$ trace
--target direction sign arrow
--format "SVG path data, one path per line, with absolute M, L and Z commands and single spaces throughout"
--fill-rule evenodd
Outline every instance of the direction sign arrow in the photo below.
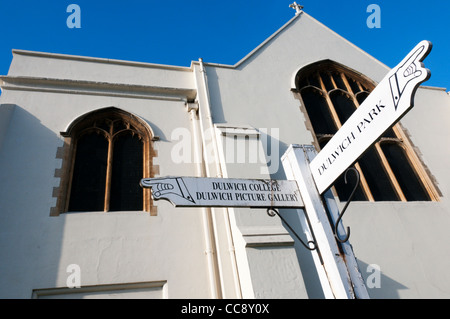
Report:
M 432 44 L 428 41 L 422 41 L 394 68 L 390 71 L 333 137 L 311 162 L 310 167 L 318 190 L 321 194 L 330 187 L 339 176 L 363 154 L 385 131 L 391 127 L 412 108 L 414 94 L 419 85 L 430 77 L 430 71 L 424 67 L 422 62 L 431 50 Z
M 250 179 L 209 178 L 191 177 L 163 177 L 161 178 L 147 178 L 141 180 L 141 187 L 152 189 L 152 195 L 155 200 L 164 199 L 169 201 L 177 207 L 240 207 L 263 208 L 300 208 L 304 207 L 298 188 L 296 181 L 292 180 L 272 180 Z

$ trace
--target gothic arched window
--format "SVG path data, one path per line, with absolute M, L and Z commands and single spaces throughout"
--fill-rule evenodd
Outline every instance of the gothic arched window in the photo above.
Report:
M 152 134 L 147 124 L 135 116 L 129 113 L 116 108 L 105 108 L 87 114 L 74 121 L 66 132 L 62 133 L 65 138 L 65 155 L 63 161 L 63 170 L 66 174 L 61 177 L 61 185 L 57 205 L 58 212 L 115 211 L 150 211 L 151 197 L 148 190 L 140 187 L 140 180 L 145 177 L 152 177 L 152 153 L 151 148 Z
M 383 201 L 423 201 L 438 200 L 438 195 L 419 158 L 415 153 L 409 140 L 398 123 L 390 129 L 372 146 L 365 153 L 354 165 L 361 175 L 361 181 L 354 198 L 356 200 Z M 304 112 L 311 125 L 314 134 L 316 146 L 320 151 L 365 99 L 375 87 L 371 81 L 360 74 L 334 62 L 328 60 L 312 64 L 299 71 L 296 76 L 296 90 L 300 95 Z M 336 192 L 341 201 L 346 201 L 350 195 L 352 188 L 346 185 L 342 176 L 334 184 Z

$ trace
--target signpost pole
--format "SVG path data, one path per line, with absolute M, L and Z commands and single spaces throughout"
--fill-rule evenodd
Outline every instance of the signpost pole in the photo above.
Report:
M 343 243 L 342 253 L 339 248 L 329 221 L 326 210 L 315 184 L 309 165 L 316 153 L 314 147 L 310 146 L 291 145 L 282 158 L 282 162 L 284 170 L 288 179 L 296 180 L 304 203 L 306 213 L 310 221 L 311 229 L 303 220 L 302 225 L 306 234 L 313 232 L 319 249 L 312 252 L 314 261 L 323 290 L 326 298 L 348 299 L 361 298 L 369 298 L 363 279 L 358 269 L 355 257 L 349 243 Z

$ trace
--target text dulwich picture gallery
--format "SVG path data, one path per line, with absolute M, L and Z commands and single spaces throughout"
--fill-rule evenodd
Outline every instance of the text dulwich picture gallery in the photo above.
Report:
M 239 179 L 215 178 L 177 177 L 166 177 L 162 178 L 156 178 L 142 179 L 141 186 L 152 188 L 152 195 L 155 200 L 162 199 L 168 200 L 177 207 L 238 207 L 267 208 L 272 207 L 277 208 L 284 207 L 299 208 L 303 206 L 296 182 L 285 180 L 281 181 L 273 180 Z

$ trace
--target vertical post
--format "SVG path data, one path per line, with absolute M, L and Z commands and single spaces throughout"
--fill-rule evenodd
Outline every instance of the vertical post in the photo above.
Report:
M 285 153 L 282 158 L 282 162 L 287 178 L 296 180 L 305 206 L 305 212 L 309 219 L 311 230 L 307 223 L 303 222 L 302 225 L 306 233 L 313 232 L 318 249 L 313 251 L 313 257 L 322 287 L 326 298 L 350 299 L 359 298 L 369 298 L 365 289 L 364 282 L 359 281 L 357 284 L 359 290 L 355 292 L 353 280 L 358 277 L 350 274 L 355 271 L 350 269 L 346 262 L 347 257 L 352 259 L 352 267 L 357 263 L 353 255 L 341 252 L 337 243 L 323 202 L 320 195 L 317 190 L 310 170 L 309 163 L 315 155 L 316 152 L 313 146 L 290 145 L 289 149 Z
M 214 228 L 211 209 L 204 207 L 201 208 L 203 221 L 205 245 L 205 254 L 207 258 L 208 268 L 209 272 L 208 272 L 210 288 L 211 298 L 216 299 L 222 298 L 222 292 L 220 278 L 219 264 L 215 242 L 216 238 L 215 237 Z M 187 103 L 187 109 L 189 113 L 192 124 L 192 128 L 194 141 L 194 155 L 197 173 L 197 176 L 204 176 L 204 168 L 202 160 L 202 152 L 201 148 L 202 142 L 200 136 L 200 131 L 197 114 L 198 110 L 198 104 L 194 103 L 195 104 Z

